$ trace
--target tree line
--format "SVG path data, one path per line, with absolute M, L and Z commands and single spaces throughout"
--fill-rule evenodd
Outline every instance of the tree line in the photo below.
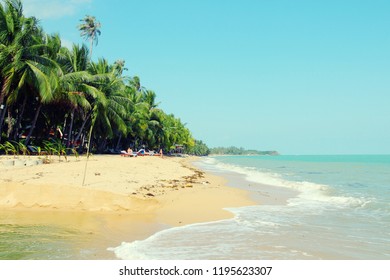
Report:
M 113 63 L 108 62 L 105 58 L 99 58 L 96 62 L 91 59 L 93 45 L 97 43 L 97 39 L 100 34 L 100 24 L 93 16 L 86 16 L 78 27 L 83 37 L 90 41 L 90 46 L 73 44 L 70 49 L 63 47 L 59 34 L 46 34 L 35 17 L 26 17 L 23 13 L 23 6 L 21 0 L 4 0 L 0 5 L 0 143 L 11 142 L 40 146 L 49 139 L 59 139 L 66 148 L 78 148 L 82 152 L 88 143 L 94 152 L 100 153 L 110 150 L 118 150 L 126 147 L 170 150 L 176 144 L 183 144 L 190 150 L 196 146 L 190 131 L 180 119 L 164 112 L 156 101 L 156 93 L 142 86 L 139 77 L 131 77 L 124 75 L 126 69 L 124 60 L 118 60 Z
M 210 150 L 210 154 L 221 155 L 278 155 L 278 151 L 268 151 L 248 150 L 241 147 L 240 148 L 233 146 L 229 147 L 219 147 L 211 148 Z

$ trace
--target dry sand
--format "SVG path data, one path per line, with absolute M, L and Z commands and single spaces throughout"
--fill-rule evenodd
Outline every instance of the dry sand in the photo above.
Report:
M 11 220 L 16 220 L 20 223 L 50 223 L 79 229 L 83 232 L 92 235 L 88 240 L 88 246 L 101 247 L 103 253 L 105 248 L 118 245 L 122 242 L 143 239 L 157 231 L 170 226 L 178 226 L 192 223 L 219 220 L 232 217 L 231 213 L 222 208 L 236 207 L 254 204 L 247 191 L 234 188 L 227 187 L 223 178 L 204 173 L 191 165 L 191 158 L 147 157 L 130 158 L 117 155 L 100 155 L 91 157 L 88 162 L 85 185 L 82 184 L 86 159 L 68 158 L 67 162 L 53 158 L 53 163 L 25 167 L 7 166 L 3 163 L 7 160 L 4 156 L 0 161 L 0 208 L 3 213 L 7 213 Z M 98 259 L 114 258 L 109 252 L 94 256 Z

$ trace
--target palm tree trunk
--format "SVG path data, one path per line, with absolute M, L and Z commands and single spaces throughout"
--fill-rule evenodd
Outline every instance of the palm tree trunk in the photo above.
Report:
M 68 137 L 66 144 L 66 147 L 69 148 L 70 143 L 72 135 L 72 131 L 73 127 L 74 117 L 75 109 L 73 109 L 71 113 L 71 118 L 69 126 Z
M 6 96 L 5 91 L 5 87 L 6 79 L 4 78 L 1 84 L 2 84 L 1 88 L 0 89 L 0 105 L 3 104 L 6 98 L 5 98 Z
M 98 153 L 102 153 L 106 150 L 107 142 L 107 138 L 104 138 L 104 140 L 103 138 L 99 144 L 98 149 Z
M 42 105 L 42 103 L 40 103 L 37 109 L 33 120 L 32 125 L 30 129 L 29 133 L 26 139 L 25 145 L 28 145 L 34 129 L 40 112 Z
M 115 150 L 118 150 L 119 148 L 122 136 L 122 134 L 120 134 L 116 145 Z
M 94 36 L 92 36 L 90 40 L 90 59 L 92 62 L 92 58 L 93 46 Z
M 77 136 L 76 137 L 75 142 L 77 142 L 80 138 L 84 129 L 85 126 L 91 115 L 92 111 L 90 112 L 89 112 L 84 120 L 79 132 Z
M 13 129 L 12 122 L 12 118 L 11 107 L 9 107 L 8 110 L 8 122 L 7 137 L 9 139 Z
M 88 143 L 87 150 L 87 157 L 84 171 L 84 175 L 82 185 L 83 187 L 85 184 L 86 174 L 87 170 L 87 166 L 89 158 L 90 153 L 91 139 L 93 128 L 96 120 L 96 116 L 92 119 L 91 123 L 91 127 L 90 127 Z
M 68 114 L 65 114 L 65 117 L 63 127 L 63 133 L 61 137 L 61 142 L 63 142 L 66 131 L 67 122 Z
M 81 134 L 81 138 L 80 143 L 78 150 L 78 153 L 81 154 L 83 153 L 83 146 L 85 139 L 85 134 Z
M 2 82 L 2 85 L 0 89 L 0 140 L 1 142 L 2 134 L 2 130 L 5 117 L 5 115 L 7 108 L 7 98 L 5 89 L 6 79 L 4 78 Z
M 19 129 L 21 122 L 22 119 L 24 114 L 25 108 L 27 101 L 27 95 L 25 95 L 21 108 L 15 127 L 15 131 L 13 136 L 14 140 L 18 140 L 19 136 L 18 138 L 19 133 Z
M 7 107 L 6 103 L 2 104 L 1 102 L 0 104 L 0 108 L 2 107 L 4 108 L 0 109 L 0 140 L 1 142 L 2 130 L 3 124 Z

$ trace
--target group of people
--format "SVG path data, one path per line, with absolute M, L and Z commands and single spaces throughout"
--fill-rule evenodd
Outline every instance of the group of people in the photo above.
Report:
M 150 151 L 148 152 L 144 149 L 143 148 L 141 149 L 137 152 L 133 152 L 133 151 L 130 147 L 126 150 L 128 151 L 121 151 L 121 155 L 124 156 L 136 157 L 139 156 L 158 156 L 163 157 L 163 151 L 164 150 L 160 149 L 159 153 L 153 152 L 155 151 Z

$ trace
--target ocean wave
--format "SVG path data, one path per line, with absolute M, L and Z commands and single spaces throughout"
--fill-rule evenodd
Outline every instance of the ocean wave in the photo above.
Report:
M 130 243 L 128 242 L 122 242 L 120 246 L 108 248 L 107 250 L 110 251 L 114 252 L 117 258 L 124 260 L 147 260 L 151 257 L 146 254 L 141 252 L 141 251 L 138 247 L 143 244 L 142 241 L 135 241 Z
M 166 229 L 153 235 L 143 241 L 124 242 L 117 247 L 111 249 L 119 259 L 143 259 L 152 260 L 175 259 L 297 259 L 337 258 L 381 258 L 389 256 L 387 247 L 389 236 L 387 232 L 390 204 L 385 200 L 363 197 L 359 194 L 349 193 L 349 189 L 342 189 L 335 185 L 328 185 L 305 181 L 294 181 L 289 178 L 298 178 L 291 174 L 274 172 L 270 170 L 224 163 L 216 158 L 206 158 L 196 165 L 208 171 L 224 174 L 232 172 L 243 175 L 247 181 L 268 185 L 289 188 L 299 192 L 297 196 L 288 200 L 288 206 L 275 204 L 255 205 L 243 207 L 225 209 L 235 214 L 232 219 L 188 225 L 180 227 Z M 363 243 L 369 244 L 369 248 L 359 246 Z
M 183 226 L 170 228 L 160 231 L 149 237 L 143 240 L 130 242 L 122 242 L 120 246 L 108 248 L 107 250 L 114 252 L 117 258 L 125 260 L 145 260 L 178 259 L 208 259 L 213 257 L 206 252 L 213 252 L 213 248 L 207 248 L 214 245 L 210 240 L 216 239 L 216 232 L 222 234 L 227 231 L 233 232 L 235 224 L 231 223 L 234 219 L 227 219 L 225 220 L 208 222 L 191 224 Z M 218 256 L 222 252 L 215 252 Z M 199 256 L 195 253 L 199 250 Z M 201 250 L 196 249 L 203 248 Z
M 245 179 L 250 182 L 273 186 L 288 188 L 299 192 L 298 196 L 288 201 L 290 205 L 306 205 L 312 203 L 320 203 L 330 204 L 343 207 L 366 207 L 372 200 L 361 197 L 345 196 L 335 195 L 334 187 L 327 185 L 304 181 L 294 181 L 283 178 L 283 175 L 268 170 L 247 166 L 247 167 L 224 163 L 215 158 L 205 158 L 202 165 L 210 171 L 217 170 L 221 172 L 232 172 L 244 175 Z

